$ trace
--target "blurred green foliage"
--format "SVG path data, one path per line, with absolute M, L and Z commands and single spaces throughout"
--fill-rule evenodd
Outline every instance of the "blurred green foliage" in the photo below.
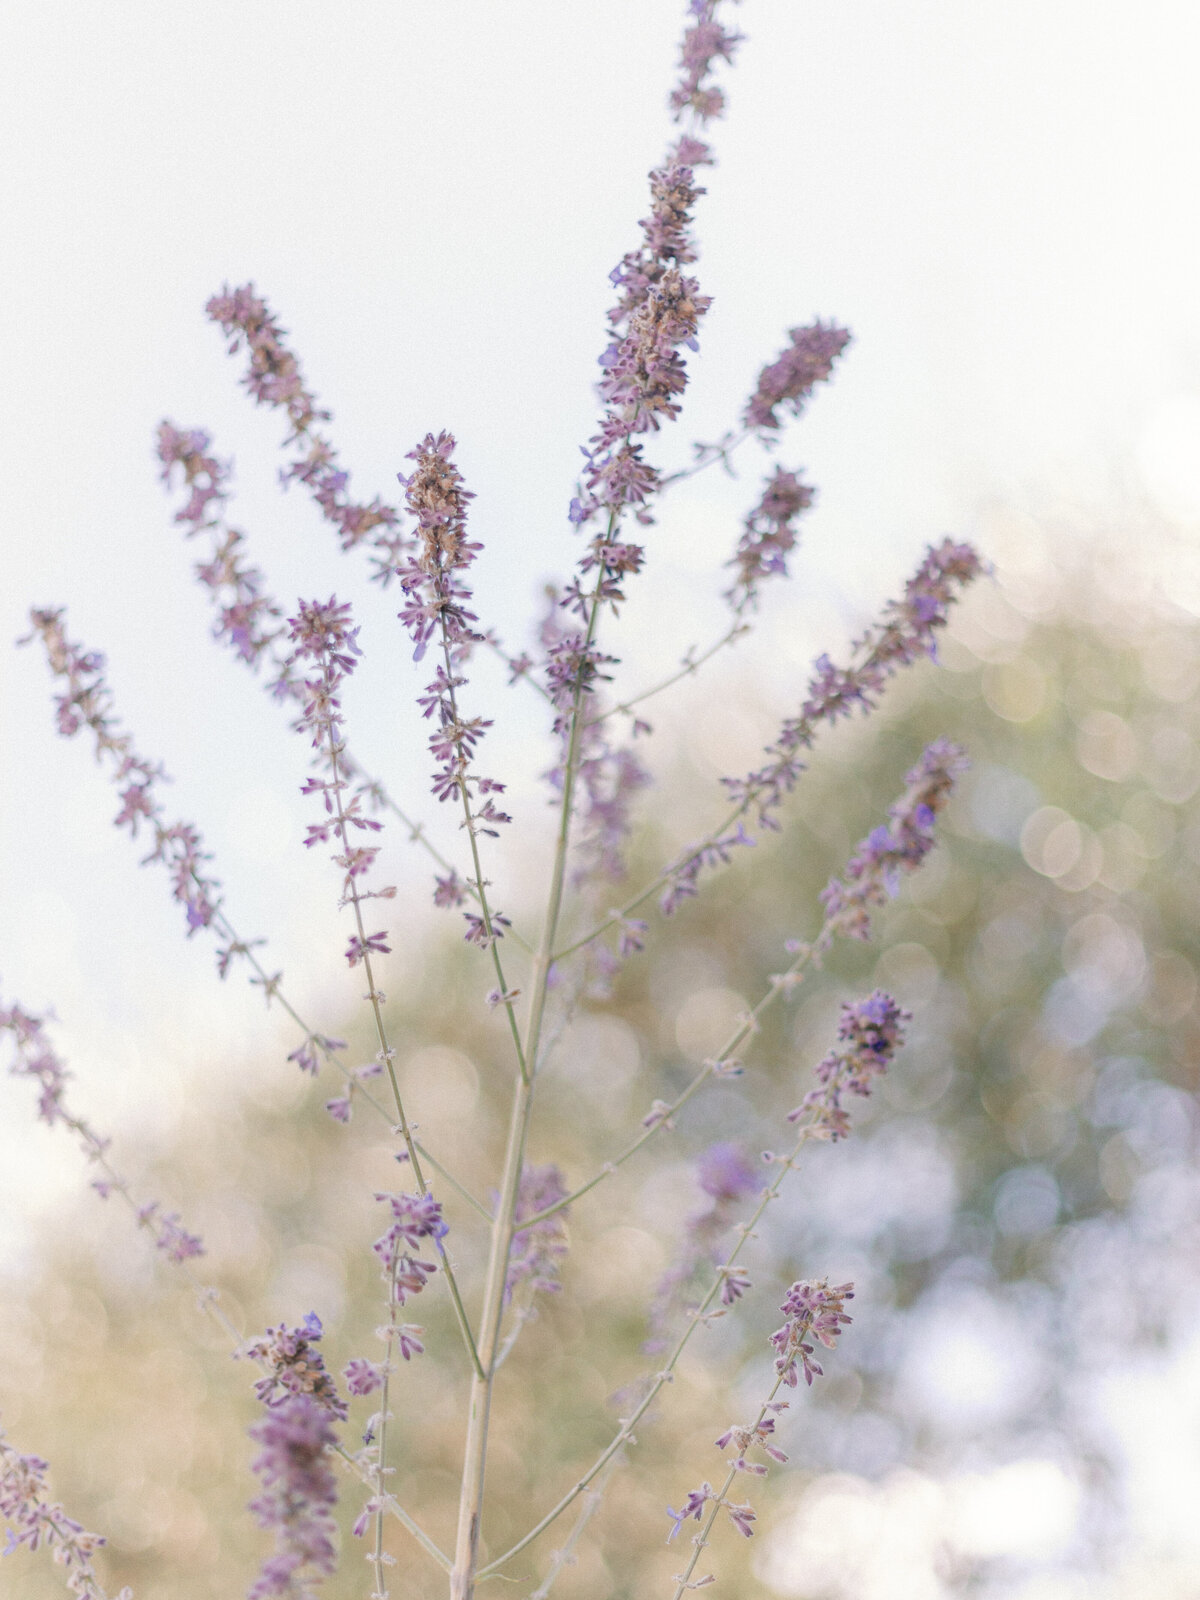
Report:
M 779 1432 L 793 1462 L 749 1489 L 767 1531 L 814 1473 L 838 1469 L 873 1477 L 902 1461 L 934 1471 L 1055 1452 L 1084 1483 L 1088 1558 L 1101 1564 L 1121 1525 L 1117 1462 L 1090 1417 L 1079 1374 L 1107 1370 L 1133 1342 L 1169 1340 L 1196 1310 L 1197 905 L 1200 898 L 1199 624 L 1167 605 L 1127 604 L 1120 582 L 1090 584 L 1076 575 L 1059 583 L 987 585 L 966 604 L 941 655 L 890 689 L 884 710 L 827 738 L 789 809 L 789 825 L 717 876 L 626 965 L 609 1002 L 588 1003 L 562 1028 L 529 1158 L 560 1163 L 573 1185 L 623 1145 L 656 1097 L 670 1098 L 785 961 L 782 940 L 816 933 L 818 891 L 885 811 L 924 744 L 944 733 L 968 746 L 973 768 L 948 814 L 939 850 L 878 920 L 870 945 L 840 945 L 794 997 L 771 1011 L 738 1083 L 709 1085 L 656 1144 L 574 1207 L 562 1295 L 543 1299 L 503 1374 L 493 1429 L 486 1542 L 494 1555 L 543 1512 L 610 1436 L 630 1387 L 647 1370 L 645 1306 L 701 1196 L 694 1157 L 718 1138 L 755 1152 L 784 1145 L 785 1117 L 832 1038 L 839 1002 L 885 986 L 916 1013 L 908 1046 L 846 1145 L 812 1149 L 752 1247 L 753 1295 L 699 1337 L 605 1495 L 555 1593 L 610 1598 L 659 1595 L 682 1563 L 663 1509 L 721 1468 L 712 1440 L 762 1398 L 778 1301 L 794 1276 L 856 1280 L 855 1321 L 812 1394 L 800 1394 Z M 85 1524 L 110 1535 L 110 1584 L 132 1583 L 139 1600 L 220 1600 L 244 1591 L 266 1545 L 248 1517 L 252 1373 L 116 1211 L 85 1198 L 45 1244 L 39 1280 L 0 1306 L 0 1412 L 14 1442 L 51 1458 L 55 1491 Z M 147 1170 L 209 1243 L 206 1274 L 247 1333 L 318 1310 L 331 1366 L 375 1353 L 376 1283 L 368 1244 L 384 1224 L 371 1193 L 405 1186 L 382 1129 L 361 1111 L 347 1132 L 320 1110 L 326 1094 L 287 1067 L 248 1065 L 243 1099 L 198 1106 Z M 478 1003 L 479 966 L 447 932 L 418 999 L 393 1014 L 403 1074 L 426 1140 L 482 1199 L 497 1168 L 509 1069 L 499 1028 Z M 465 1366 L 437 1284 L 421 1304 L 429 1352 L 396 1380 L 397 1496 L 445 1547 L 452 1540 Z M 681 746 L 655 824 L 639 836 L 631 882 L 673 851 L 691 820 L 711 817 L 712 785 Z M 710 1557 L 727 1594 L 762 1592 L 751 1566 L 757 1548 L 721 1524 Z M 20 1552 L 3 1564 L 4 1595 L 29 1600 L 62 1592 L 49 1561 Z M 396 1593 L 415 1599 L 442 1593 L 441 1578 L 395 1526 Z M 442 1185 L 462 1279 L 476 1282 L 482 1258 L 477 1217 Z M 496 1591 L 529 1593 L 570 1528 L 570 1516 L 513 1566 Z M 350 1536 L 330 1600 L 366 1594 L 369 1571 Z M 945 1329 L 965 1327 L 995 1346 L 995 1360 L 973 1367 Z M 955 1592 L 975 1593 L 989 1570 L 968 1563 L 946 1575 Z M 343 1474 L 346 1527 L 367 1491 Z

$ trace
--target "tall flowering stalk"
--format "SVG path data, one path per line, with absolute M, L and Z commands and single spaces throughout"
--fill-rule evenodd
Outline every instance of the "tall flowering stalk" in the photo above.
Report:
M 48 1462 L 34 1455 L 18 1453 L 0 1430 L 0 1514 L 7 1526 L 6 1555 L 22 1547 L 34 1552 L 42 1547 L 49 1549 L 55 1562 L 66 1570 L 68 1589 L 83 1600 L 109 1600 L 96 1576 L 91 1558 L 107 1543 L 103 1536 L 87 1532 L 82 1525 L 66 1513 L 61 1504 L 49 1500 L 47 1484 Z M 133 1590 L 125 1586 L 113 1600 L 133 1600 Z
M 544 1600 L 699 1330 L 746 1307 L 768 1267 L 751 1255 L 757 1225 L 812 1142 L 847 1138 L 853 1098 L 867 1095 L 900 1049 L 909 1015 L 882 990 L 843 1009 L 837 1037 L 787 1124 L 791 1147 L 752 1162 L 729 1140 L 708 1147 L 697 1166 L 706 1204 L 687 1219 L 682 1242 L 650 1309 L 647 1351 L 656 1358 L 611 1438 L 551 1507 L 500 1554 L 483 1556 L 492 1424 L 500 1374 L 543 1298 L 572 1290 L 568 1225 L 610 1175 L 666 1140 L 707 1085 L 739 1078 L 769 1009 L 785 1002 L 838 938 L 869 938 L 872 915 L 925 860 L 965 759 L 958 747 L 935 740 L 907 776 L 904 792 L 823 893 L 815 931 L 787 945 L 790 959 L 673 1100 L 655 1099 L 600 1170 L 582 1180 L 531 1147 L 542 1071 L 584 985 L 594 993 L 651 938 L 647 901 L 672 915 L 762 830 L 776 831 L 822 730 L 848 716 L 871 712 L 898 671 L 931 656 L 956 598 L 984 569 L 974 549 L 949 539 L 930 547 L 904 590 L 855 641 L 844 664 L 819 655 L 804 693 L 752 772 L 726 778 L 712 825 L 613 910 L 599 894 L 624 873 L 623 847 L 650 776 L 642 752 L 613 733 L 621 714 L 643 742 L 652 730 L 639 709 L 749 629 L 768 582 L 785 576 L 816 493 L 800 469 L 774 465 L 731 539 L 725 594 L 732 617 L 721 637 L 658 684 L 621 696 L 614 632 L 630 587 L 652 569 L 656 504 L 673 483 L 754 442 L 770 451 L 834 374 L 851 334 L 821 317 L 791 329 L 784 349 L 761 366 L 735 424 L 686 469 L 666 474 L 649 455 L 679 418 L 712 299 L 695 273 L 699 170 L 715 165 L 706 125 L 726 109 L 721 76 L 742 42 L 725 0 L 691 0 L 669 105 L 678 133 L 650 177 L 639 237 L 617 262 L 597 381 L 599 413 L 565 517 L 579 541 L 569 578 L 551 586 L 535 653 L 508 658 L 514 682 L 534 685 L 548 707 L 554 830 L 537 938 L 523 939 L 497 905 L 491 874 L 505 871 L 506 784 L 480 765 L 492 717 L 479 708 L 468 678 L 477 647 L 494 641 L 471 587 L 479 545 L 453 433 L 431 428 L 405 457 L 401 504 L 355 497 L 323 410 L 276 314 L 252 284 L 223 288 L 206 309 L 247 365 L 243 381 L 254 401 L 286 416 L 284 483 L 306 487 L 345 551 L 366 549 L 380 582 L 397 584 L 432 761 L 430 795 L 453 812 L 465 839 L 456 864 L 349 754 L 343 693 L 362 655 L 362 630 L 336 595 L 281 607 L 228 514 L 232 478 L 206 431 L 161 423 L 155 444 L 164 479 L 185 496 L 174 521 L 208 545 L 196 571 L 217 610 L 213 632 L 296 713 L 312 754 L 302 792 L 321 807 L 303 843 L 327 847 L 338 872 L 338 909 L 351 915 L 344 970 L 364 984 L 377 1051 L 365 1068 L 341 1067 L 339 1042 L 311 1023 L 228 922 L 199 829 L 165 818 L 161 768 L 140 754 L 116 718 L 101 656 L 70 641 L 59 609 L 32 613 L 56 682 L 58 729 L 68 737 L 88 730 L 119 791 L 118 826 L 150 841 L 193 932 L 207 927 L 221 938 L 220 971 L 242 959 L 303 1035 L 290 1057 L 306 1073 L 333 1059 L 346 1085 L 327 1107 L 344 1124 L 359 1097 L 388 1120 L 404 1186 L 376 1193 L 387 1222 L 372 1248 L 383 1290 L 377 1349 L 344 1360 L 344 1395 L 319 1348 L 327 1333 L 316 1311 L 235 1346 L 259 1368 L 251 1467 L 261 1486 L 250 1510 L 275 1542 L 249 1592 L 252 1600 L 313 1595 L 337 1565 L 335 1456 L 367 1485 L 352 1533 L 367 1538 L 377 1600 L 389 1593 L 385 1519 L 395 1518 L 447 1579 L 451 1600 L 473 1600 L 480 1579 L 502 1575 L 570 1510 L 577 1520 L 533 1592 Z M 499 1167 L 463 1184 L 418 1139 L 406 1105 L 383 975 L 395 957 L 382 907 L 398 910 L 396 887 L 379 881 L 386 809 L 437 858 L 434 903 L 462 912 L 471 958 L 488 964 L 488 1001 L 505 1029 L 507 1132 Z M 719 1518 L 753 1538 L 758 1515 L 743 1488 L 788 1459 L 778 1443 L 790 1392 L 812 1383 L 849 1323 L 853 1286 L 811 1276 L 791 1283 L 770 1341 L 775 1379 L 756 1411 L 718 1437 L 726 1468 L 668 1508 L 672 1540 L 696 1525 L 692 1554 L 674 1580 L 676 1598 L 715 1579 L 696 1570 Z M 429 1338 L 411 1304 L 435 1280 L 449 1296 L 462 1342 L 462 1462 L 453 1550 L 444 1551 L 399 1504 L 388 1485 L 403 1434 L 392 1408 Z M 11 1005 L 0 1017 L 14 1044 L 14 1071 L 36 1081 L 42 1118 L 67 1127 L 102 1173 L 96 1189 L 123 1194 L 165 1258 L 189 1273 L 202 1246 L 173 1213 L 134 1202 L 102 1139 L 64 1105 L 65 1070 L 33 1015 Z M 4 1448 L 6 1509 L 27 1543 L 56 1538 L 89 1596 L 91 1539 L 41 1498 L 43 1464 Z M 456 1190 L 486 1233 L 478 1279 L 462 1289 L 448 1251 L 449 1228 L 427 1173 Z M 368 1407 L 361 1451 L 349 1453 L 338 1431 L 359 1403 Z

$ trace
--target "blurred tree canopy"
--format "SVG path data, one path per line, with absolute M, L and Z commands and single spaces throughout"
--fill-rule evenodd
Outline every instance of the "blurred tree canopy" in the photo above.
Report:
M 1097 1388 L 1136 1351 L 1184 1344 L 1200 1319 L 1200 1177 L 1196 1160 L 1200 871 L 1200 623 L 1185 611 L 1138 596 L 1112 572 L 1051 583 L 1003 579 L 968 600 L 941 654 L 891 687 L 882 710 L 827 737 L 789 808 L 789 824 L 714 878 L 623 967 L 610 1000 L 586 1003 L 561 1031 L 529 1159 L 558 1162 L 574 1186 L 623 1145 L 657 1097 L 669 1099 L 786 962 L 782 940 L 816 933 L 819 890 L 884 814 L 925 743 L 945 734 L 967 745 L 973 765 L 946 817 L 938 850 L 877 920 L 870 944 L 837 946 L 819 972 L 769 1014 L 738 1082 L 709 1084 L 658 1142 L 573 1207 L 562 1294 L 542 1297 L 505 1371 L 493 1430 L 488 1543 L 494 1556 L 555 1501 L 609 1437 L 638 1376 L 650 1371 L 645 1306 L 679 1248 L 686 1218 L 704 1208 L 695 1159 L 716 1141 L 733 1141 L 751 1160 L 786 1143 L 786 1116 L 833 1039 L 839 1003 L 884 986 L 915 1013 L 908 1044 L 845 1144 L 810 1148 L 748 1254 L 755 1290 L 733 1313 L 699 1334 L 557 1580 L 561 1597 L 659 1595 L 682 1563 L 664 1509 L 721 1467 L 712 1441 L 766 1393 L 778 1303 L 796 1276 L 855 1280 L 854 1321 L 812 1392 L 796 1394 L 779 1436 L 793 1461 L 749 1485 L 761 1532 L 746 1542 L 719 1524 L 711 1559 L 724 1593 L 825 1597 L 875 1594 L 833 1546 L 808 1549 L 796 1508 L 820 1483 L 994 1471 L 1024 1460 L 1051 1464 L 1076 1496 L 1072 1533 L 1047 1553 L 985 1539 L 943 1544 L 930 1594 L 1014 1594 L 1037 1571 L 1110 1572 L 1129 1557 L 1128 1492 L 1120 1447 L 1096 1407 Z M 110 1536 L 106 1573 L 146 1600 L 214 1600 L 243 1592 L 266 1545 L 249 1516 L 253 1368 L 235 1361 L 187 1287 L 112 1210 L 83 1195 L 46 1237 L 37 1281 L 0 1304 L 0 1413 L 15 1444 L 51 1458 L 55 1492 L 84 1523 Z M 209 1245 L 203 1272 L 246 1333 L 317 1310 L 331 1367 L 378 1352 L 372 1239 L 384 1226 L 372 1192 L 405 1187 L 380 1126 L 360 1112 L 346 1131 L 320 1109 L 329 1091 L 279 1063 L 249 1063 L 239 1103 L 197 1102 L 170 1146 L 149 1153 L 140 1189 L 158 1184 Z M 484 1200 L 498 1160 L 509 1068 L 500 1033 L 479 1003 L 478 960 L 440 929 L 420 1002 L 394 1006 L 401 1065 L 425 1139 Z M 456 1502 L 463 1361 L 441 1294 L 424 1296 L 428 1353 L 398 1375 L 392 1405 L 404 1445 L 394 1491 L 438 1540 L 449 1541 Z M 711 811 L 711 784 L 684 745 L 636 851 L 633 883 Z M 365 1594 L 368 1570 L 347 1530 L 367 1491 L 342 1473 L 344 1557 L 330 1600 Z M 49 1561 L 20 1552 L 3 1563 L 4 1594 L 31 1600 L 62 1592 Z M 396 1526 L 397 1593 L 440 1595 L 439 1576 Z M 468 1283 L 482 1259 L 469 1208 L 442 1185 L 456 1258 Z M 530 1593 L 570 1530 L 571 1514 L 510 1569 Z

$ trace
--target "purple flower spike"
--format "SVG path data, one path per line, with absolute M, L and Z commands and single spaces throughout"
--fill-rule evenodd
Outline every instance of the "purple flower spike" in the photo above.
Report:
M 752 607 L 757 603 L 759 584 L 768 576 L 787 576 L 786 559 L 799 539 L 793 524 L 813 503 L 816 490 L 801 481 L 798 475 L 777 466 L 773 476 L 766 482 L 761 498 L 745 519 L 743 534 L 734 557 L 729 564 L 737 569 L 735 581 L 725 595 L 737 613 Z
M 473 770 L 478 747 L 492 723 L 487 719 L 462 717 L 456 692 L 468 681 L 459 669 L 485 637 L 472 626 L 479 618 L 468 606 L 473 594 L 461 576 L 473 562 L 481 546 L 466 537 L 467 506 L 473 498 L 451 458 L 457 441 L 444 431 L 427 436 L 407 457 L 417 463 L 411 475 L 399 477 L 405 488 L 405 503 L 419 524 L 416 553 L 397 570 L 407 603 L 398 615 L 415 642 L 414 659 L 419 661 L 435 639 L 442 659 L 418 704 L 433 726 L 428 745 L 436 763 L 431 790 L 439 801 L 465 805 L 472 834 L 498 838 L 500 827 L 512 822 L 493 797 L 504 792 L 505 784 Z M 466 912 L 466 941 L 489 948 L 510 923 L 498 911 L 486 916 Z M 434 900 L 438 906 L 462 905 L 467 890 L 454 871 L 436 880 Z
M 843 1092 L 867 1097 L 875 1080 L 884 1074 L 904 1040 L 904 1032 L 912 1016 L 884 991 L 876 991 L 867 999 L 843 1006 L 838 1032 L 840 1047 L 828 1054 L 814 1070 L 820 1087 L 809 1092 L 799 1107 L 789 1114 L 789 1122 L 805 1121 L 821 1137 L 834 1141 L 846 1137 L 851 1129 L 849 1115 L 842 1103 Z
M 66 1514 L 61 1504 L 49 1500 L 46 1479 L 48 1462 L 34 1455 L 17 1453 L 0 1430 L 0 1515 L 9 1527 L 3 1555 L 24 1547 L 33 1552 L 44 1546 L 52 1552 L 55 1561 L 67 1571 L 67 1584 L 73 1594 L 85 1600 L 108 1600 L 92 1566 L 92 1556 L 108 1541 L 102 1536 L 84 1531 L 82 1525 Z M 113 1600 L 133 1600 L 132 1590 L 125 1586 Z
M 736 47 L 745 37 L 729 30 L 715 18 L 719 0 L 703 0 L 693 11 L 697 19 L 684 33 L 681 49 L 681 79 L 671 93 L 669 104 L 677 119 L 688 110 L 701 122 L 720 115 L 725 105 L 724 92 L 706 81 L 717 59 L 731 64 Z
M 957 777 L 967 768 L 967 758 L 962 748 L 943 738 L 926 748 L 919 763 L 906 776 L 906 791 L 889 810 L 889 824 L 878 827 L 860 843 L 846 867 L 842 879 L 833 878 L 820 895 L 826 911 L 825 943 L 836 934 L 864 940 L 870 936 L 869 907 L 883 905 L 898 892 L 901 874 L 916 871 L 935 843 L 934 822 L 950 797 Z
M 316 425 L 330 420 L 330 413 L 319 407 L 315 396 L 305 383 L 298 360 L 285 343 L 286 333 L 250 282 L 233 290 L 227 285 L 206 304 L 207 316 L 223 328 L 231 355 L 245 343 L 249 356 L 249 369 L 243 381 L 256 403 L 284 408 L 292 428 L 286 443 L 302 445 L 304 450 L 281 475 L 283 483 L 302 482 L 327 520 L 337 529 L 343 550 L 367 541 L 377 549 L 378 574 L 385 581 L 407 542 L 397 533 L 398 513 L 377 498 L 367 504 L 355 503 L 347 494 L 348 474 L 338 466 L 336 450 Z
M 273 1596 L 310 1595 L 312 1582 L 331 1575 L 336 1567 L 334 1507 L 337 1499 L 336 1481 L 327 1454 L 337 1441 L 329 1412 L 309 1394 L 293 1394 L 269 1409 L 265 1417 L 248 1430 L 260 1449 L 251 1467 L 262 1484 L 262 1493 L 250 1505 L 261 1527 L 275 1531 L 276 1552 L 263 1564 L 258 1578 L 249 1591 L 249 1600 L 267 1600 Z
M 799 715 L 785 720 L 775 744 L 767 749 L 768 763 L 744 778 L 722 780 L 731 797 L 747 806 L 754 805 L 761 820 L 774 828 L 774 813 L 804 771 L 802 753 L 812 747 L 821 726 L 873 708 L 888 681 L 903 667 L 934 654 L 937 631 L 945 626 L 957 593 L 986 569 L 972 546 L 949 541 L 930 547 L 900 600 L 888 602 L 880 619 L 855 643 L 856 665 L 839 668 L 826 655 L 818 658 Z M 694 879 L 701 867 L 692 851 L 682 858 L 674 875 L 680 882 Z
M 112 710 L 113 698 L 104 677 L 105 658 L 98 652 L 88 651 L 67 638 L 61 610 L 32 610 L 33 631 L 27 638 L 40 637 L 52 672 L 64 685 L 55 702 L 59 733 L 71 738 L 87 727 L 93 734 L 97 758 L 108 764 L 121 803 L 113 825 L 127 829 L 132 839 L 141 837 L 143 828 L 153 836 L 153 847 L 142 863 L 161 860 L 171 877 L 174 898 L 184 907 L 189 935 L 213 922 L 220 906 L 220 883 L 206 874 L 204 865 L 210 858 L 203 848 L 201 835 L 189 822 L 166 823 L 157 785 L 168 780 L 161 766 L 136 753 L 131 733 L 123 732 Z
M 269 1373 L 255 1383 L 255 1394 L 260 1402 L 271 1409 L 284 1405 L 290 1398 L 301 1397 L 311 1401 L 335 1420 L 345 1420 L 348 1408 L 338 1395 L 334 1381 L 326 1368 L 321 1352 L 315 1348 L 323 1335 L 320 1320 L 311 1312 L 298 1327 L 290 1328 L 284 1324 L 268 1329 L 267 1335 L 247 1348 L 245 1355 L 269 1368 Z
M 759 376 L 757 387 L 747 404 L 743 419 L 746 427 L 766 432 L 776 431 L 782 425 L 776 408 L 787 407 L 794 417 L 801 414 L 817 383 L 828 381 L 836 361 L 851 340 L 851 334 L 833 323 L 826 324 L 817 319 L 813 324 L 788 330 L 790 343 L 775 361 L 764 368 Z
M 844 1302 L 854 1296 L 851 1282 L 830 1289 L 827 1280 L 794 1282 L 781 1308 L 787 1320 L 783 1326 L 769 1337 L 777 1353 L 775 1369 L 789 1387 L 796 1387 L 800 1368 L 808 1385 L 824 1370 L 814 1358 L 813 1338 L 832 1350 L 843 1327 L 852 1320 L 844 1310 Z
M 739 1202 L 763 1189 L 761 1169 L 731 1143 L 721 1142 L 708 1147 L 697 1159 L 696 1176 L 700 1187 L 711 1203 L 686 1218 L 682 1241 L 674 1260 L 657 1284 L 649 1316 L 650 1337 L 643 1348 L 652 1353 L 663 1348 L 670 1323 L 686 1302 L 688 1290 L 699 1268 L 717 1263 L 720 1243 L 736 1220 Z M 751 1286 L 748 1276 L 738 1268 L 723 1274 L 721 1297 L 723 1304 L 731 1305 Z
M 522 1221 L 563 1200 L 569 1192 L 560 1171 L 554 1164 L 524 1168 L 521 1176 L 515 1214 L 516 1223 L 506 1282 L 506 1298 L 510 1298 L 519 1283 L 528 1282 L 533 1292 L 559 1293 L 558 1274 L 561 1262 L 568 1250 L 566 1223 L 569 1207 L 563 1207 L 551 1216 L 524 1228 L 520 1226 Z

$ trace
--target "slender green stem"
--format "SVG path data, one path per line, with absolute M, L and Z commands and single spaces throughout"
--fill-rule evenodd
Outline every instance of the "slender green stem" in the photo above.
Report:
M 529 1595 L 529 1600 L 546 1600 L 555 1581 L 565 1566 L 572 1564 L 576 1548 L 587 1526 L 599 1508 L 606 1488 L 614 1471 L 621 1463 L 618 1456 L 611 1462 L 608 1470 L 599 1482 L 583 1496 L 583 1503 L 571 1532 L 561 1548 L 553 1553 L 549 1570 L 539 1587 Z
M 392 812 L 408 829 L 410 842 L 419 842 L 443 870 L 458 876 L 457 871 L 452 862 L 434 845 L 425 832 L 424 824 L 413 822 L 401 809 L 376 780 L 369 780 L 369 787 L 378 793 L 381 804 Z M 520 947 L 529 952 L 531 947 L 526 939 L 514 928 L 509 928 L 508 934 Z M 462 879 L 468 893 L 476 902 L 480 904 L 480 893 L 473 881 Z
M 735 433 L 731 430 L 720 444 L 699 447 L 703 452 L 691 466 L 677 471 L 661 479 L 659 486 L 661 492 L 676 483 L 694 477 L 716 461 L 722 461 L 729 472 L 728 461 L 733 452 L 750 437 L 752 430 L 744 429 L 739 433 Z
M 476 897 L 481 909 L 482 921 L 499 987 L 501 1002 L 505 1009 L 522 1077 L 528 1079 L 529 1073 L 516 1017 L 513 999 L 510 994 L 498 946 L 499 932 L 494 924 L 486 893 L 486 882 L 483 876 L 478 844 L 477 829 L 469 792 L 465 757 L 459 756 L 458 786 L 473 862 Z M 456 728 L 459 723 L 453 668 L 444 614 L 441 620 L 441 639 L 451 713 Z
M 391 1126 L 395 1126 L 391 1113 L 355 1076 L 338 1058 L 336 1053 L 327 1043 L 324 1035 L 312 1029 L 280 987 L 279 975 L 269 976 L 254 952 L 254 944 L 261 941 L 241 941 L 223 911 L 217 910 L 212 923 L 222 935 L 230 940 L 232 948 L 248 962 L 255 974 L 255 982 L 266 991 L 268 1000 L 276 1000 L 284 1011 L 321 1054 L 324 1059 L 363 1100 Z M 428 1149 L 422 1142 L 413 1138 L 420 1155 L 477 1213 L 490 1223 L 491 1213 Z
M 396 1323 L 395 1284 L 395 1257 L 385 1275 L 388 1288 L 388 1339 L 381 1386 L 375 1472 L 376 1498 L 381 1500 L 386 1493 L 387 1457 L 390 1384 L 393 1354 L 393 1339 Z M 375 1541 L 373 1561 L 376 1574 L 374 1600 L 387 1600 L 387 1590 L 383 1574 L 385 1561 L 384 1542 L 384 1508 L 381 1502 L 375 1517 Z
M 735 1052 L 757 1030 L 763 1015 L 778 995 L 793 988 L 800 979 L 805 968 L 822 947 L 829 926 L 826 922 L 815 944 L 802 946 L 787 969 L 773 977 L 767 990 L 754 1007 L 741 1018 L 714 1058 L 707 1061 L 679 1095 L 670 1103 L 656 1104 L 656 1117 L 620 1154 L 604 1164 L 598 1173 L 571 1193 L 523 1221 L 522 1227 L 531 1227 L 571 1205 L 595 1188 L 641 1150 L 662 1129 L 670 1126 L 672 1119 L 706 1082 L 719 1074 L 720 1068 L 731 1061 Z
M 563 901 L 576 776 L 583 725 L 582 712 L 584 686 L 581 680 L 574 689 L 564 763 L 563 790 L 546 913 L 532 968 L 523 1041 L 518 1058 L 521 1069 L 514 1093 L 500 1196 L 493 1225 L 480 1326 L 480 1354 L 485 1371 L 471 1380 L 451 1600 L 471 1600 L 475 1587 L 489 1425 L 508 1264 L 537 1070 L 549 975 Z M 589 609 L 584 648 L 592 646 L 600 612 L 598 593 L 593 593 Z M 610 514 L 610 536 L 614 519 Z
M 726 1504 L 729 1491 L 737 1475 L 737 1465 L 731 1465 L 720 1489 L 713 1499 L 712 1508 L 704 1521 L 700 1533 L 693 1538 L 693 1553 L 683 1572 L 674 1576 L 677 1586 L 672 1600 L 680 1600 L 689 1587 L 692 1574 L 707 1543 L 719 1511 Z M 765 1418 L 777 1393 L 785 1381 L 781 1374 L 776 1380 L 767 1399 L 762 1405 L 753 1425 L 755 1432 Z
M 390 1047 L 382 1012 L 383 996 L 375 984 L 358 890 L 352 874 L 346 872 L 349 897 L 354 913 L 361 957 L 368 983 L 367 998 L 371 1006 L 380 1048 L 379 1059 L 385 1068 L 393 1093 L 399 1129 L 419 1191 L 423 1195 L 429 1191 L 402 1099 L 394 1064 L 395 1051 Z M 443 1248 L 440 1252 L 442 1270 L 447 1282 L 459 1327 L 469 1356 L 477 1373 L 481 1370 L 479 1355 L 449 1256 Z M 325 793 L 333 793 L 343 851 L 349 852 L 349 827 L 342 803 L 338 761 L 339 746 L 330 729 L 329 748 L 332 782 Z M 323 668 L 328 689 L 330 668 L 327 660 Z
M 690 846 L 620 908 L 612 913 L 585 935 L 555 953 L 554 959 L 558 961 L 584 947 L 618 924 L 684 868 L 717 843 L 749 810 L 768 787 L 768 780 L 764 779 L 750 785 L 741 801 L 732 807 L 721 823 L 696 844 Z M 874 665 L 886 641 L 875 640 L 869 649 L 863 648 L 872 640 L 869 633 L 859 644 L 851 671 L 864 671 Z
M 748 631 L 751 625 L 739 617 L 718 639 L 698 655 L 694 654 L 693 646 L 682 659 L 679 669 L 641 692 L 589 719 L 584 726 L 590 727 L 595 726 L 618 714 L 629 714 L 633 708 L 669 688 L 686 677 L 694 674 L 723 648 Z
M 614 1438 L 576 1483 L 545 1516 L 507 1551 L 480 1571 L 480 1578 L 493 1574 L 538 1538 L 587 1488 L 619 1450 L 632 1442 L 634 1430 L 663 1388 L 672 1378 L 678 1363 L 696 1328 L 710 1319 L 710 1310 L 730 1269 L 735 1265 L 745 1245 L 768 1206 L 777 1196 L 784 1178 L 793 1168 L 803 1146 L 814 1134 L 814 1122 L 802 1123 L 790 1155 L 779 1160 L 776 1176 L 763 1191 L 758 1204 L 749 1218 L 739 1229 L 734 1247 L 716 1270 L 710 1289 L 693 1313 L 662 1368 L 655 1374 L 643 1398 L 630 1416 L 623 1420 Z
M 106 1145 L 83 1120 L 65 1112 L 61 1120 L 86 1144 L 89 1159 L 105 1173 L 110 1181 L 111 1189 L 132 1213 L 139 1228 L 149 1231 L 152 1225 L 130 1194 L 124 1177 L 113 1167 L 106 1154 Z M 219 1291 L 213 1286 L 204 1283 L 188 1260 L 172 1260 L 196 1291 L 199 1308 L 213 1320 L 229 1340 L 235 1356 L 245 1351 L 248 1341 L 246 1335 L 231 1319 L 220 1304 Z M 388 1508 L 447 1572 L 451 1562 L 392 1496 L 387 1496 Z M 370 1475 L 340 1444 L 333 1449 L 368 1486 L 372 1486 Z

